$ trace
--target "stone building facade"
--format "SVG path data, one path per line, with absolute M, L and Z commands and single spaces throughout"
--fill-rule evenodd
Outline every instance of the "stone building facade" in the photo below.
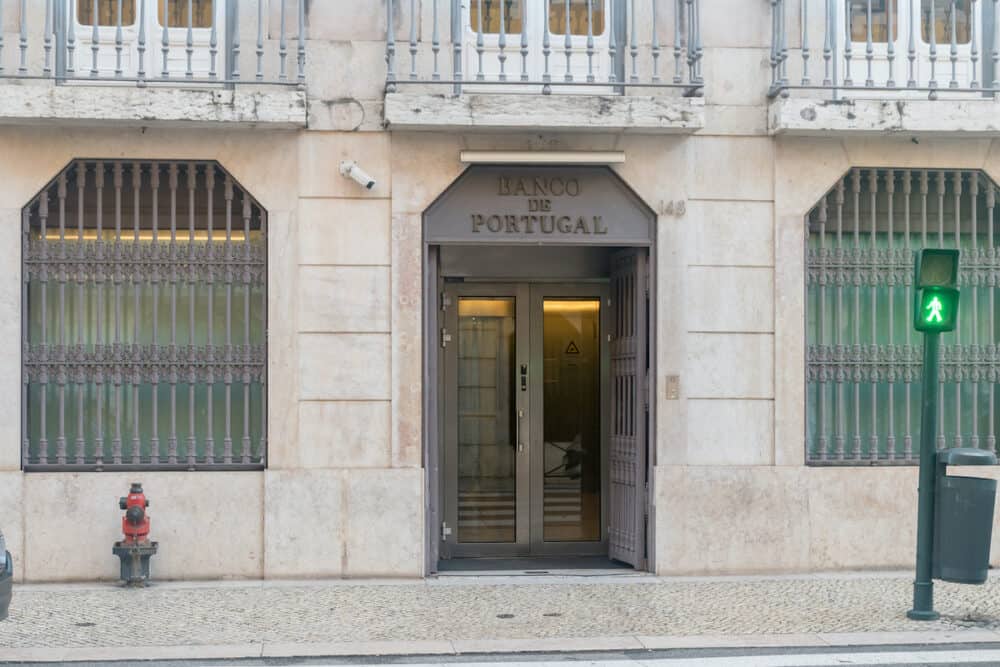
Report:
M 911 566 L 915 539 L 917 385 L 906 322 L 909 256 L 921 244 L 974 249 L 965 284 L 978 298 L 952 343 L 941 444 L 992 447 L 996 379 L 994 185 L 1000 177 L 995 101 L 997 49 L 991 3 L 922 1 L 916 9 L 856 0 L 631 0 L 483 2 L 278 0 L 136 3 L 31 0 L 1 3 L 0 220 L 8 269 L 0 279 L 0 329 L 23 342 L 1 355 L 0 520 L 22 581 L 111 579 L 117 577 L 118 495 L 140 480 L 150 498 L 157 578 L 423 577 L 464 556 L 606 555 L 661 575 L 810 571 Z M 374 181 L 369 188 L 341 174 L 353 164 Z

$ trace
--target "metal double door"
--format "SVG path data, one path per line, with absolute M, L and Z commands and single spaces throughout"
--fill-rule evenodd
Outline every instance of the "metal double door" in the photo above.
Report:
M 446 283 L 443 296 L 442 358 L 443 363 L 442 558 L 544 555 L 596 555 L 608 553 L 609 475 L 609 330 L 611 318 L 608 283 L 550 284 Z

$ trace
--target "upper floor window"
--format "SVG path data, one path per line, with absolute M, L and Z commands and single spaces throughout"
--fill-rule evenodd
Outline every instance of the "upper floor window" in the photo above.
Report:
M 124 27 L 135 26 L 137 19 L 137 5 L 141 3 L 146 14 L 154 17 L 158 26 L 188 27 L 190 10 L 190 25 L 195 28 L 211 28 L 215 17 L 215 0 L 193 0 L 189 3 L 185 0 L 156 0 L 154 13 L 152 0 L 125 0 L 120 3 L 121 15 L 119 20 L 119 0 L 76 0 L 75 14 L 77 21 L 86 26 L 116 26 L 120 24 Z
M 921 9 L 920 20 L 922 39 L 926 42 L 930 42 L 931 27 L 933 24 L 935 41 L 940 44 L 950 43 L 952 38 L 952 31 L 954 27 L 955 41 L 959 44 L 967 44 L 971 41 L 972 27 L 971 20 L 973 11 L 970 5 L 971 0 L 921 0 Z
M 602 36 L 605 32 L 605 19 L 608 12 L 607 3 L 584 0 L 573 0 L 569 3 L 551 2 L 549 8 L 549 22 L 550 30 L 553 34 L 564 35 L 568 32 L 572 35 L 587 35 L 592 33 Z
M 23 209 L 22 256 L 22 460 L 27 470 L 260 468 L 264 463 L 266 448 L 266 276 L 266 212 L 223 170 L 214 162 L 108 161 L 76 160 Z
M 892 35 L 899 35 L 897 11 L 889 11 L 888 0 L 871 0 L 871 20 L 869 21 L 868 8 L 869 0 L 848 0 L 849 28 L 852 41 L 865 42 L 870 24 L 873 41 L 883 43 L 888 41 L 890 32 L 890 22 Z
M 226 63 L 220 60 L 220 45 L 226 42 L 226 24 L 223 10 L 225 2 L 218 0 L 76 0 L 67 36 L 67 69 L 69 73 L 109 78 L 120 77 L 156 77 L 211 78 L 226 70 Z
M 605 32 L 604 24 L 607 11 L 607 0 L 573 0 L 569 2 L 533 0 L 472 0 L 469 6 L 469 28 L 476 32 L 481 31 L 487 34 L 499 34 L 502 29 L 508 34 L 520 34 L 525 19 L 529 14 L 537 18 L 540 13 L 543 17 L 546 12 L 545 4 L 548 4 L 548 22 L 550 34 L 557 35 L 566 35 L 567 18 L 569 25 L 569 34 L 583 36 L 590 34 L 601 35 Z
M 120 24 L 129 27 L 136 23 L 136 9 L 134 0 L 122 2 L 121 14 L 119 18 L 117 0 L 76 0 L 75 15 L 78 21 L 84 20 L 91 24 L 95 23 L 100 26 L 116 26 Z M 96 22 L 94 13 L 96 9 Z
M 605 28 L 605 18 L 613 0 L 468 0 L 466 39 L 468 70 L 476 80 L 490 79 L 504 76 L 515 82 L 523 79 L 540 80 L 546 77 L 564 82 L 608 79 L 610 38 Z M 576 60 L 565 58 L 566 49 L 579 51 Z M 547 49 L 550 57 L 544 57 Z
M 869 3 L 871 7 L 870 19 L 872 43 L 886 43 L 891 38 L 909 40 L 909 5 L 904 0 L 848 0 L 849 6 L 851 41 L 864 43 L 868 40 L 869 20 Z M 935 42 L 940 43 L 950 43 L 953 21 L 955 30 L 956 43 L 967 44 L 971 38 L 971 15 L 970 0 L 920 0 L 919 15 L 920 36 L 923 41 L 929 43 L 931 24 L 935 26 Z M 900 35 L 900 25 L 906 27 Z
M 191 25 L 196 28 L 211 28 L 215 19 L 215 0 L 192 0 L 188 2 L 184 0 L 158 0 L 157 16 L 160 17 L 160 26 L 164 24 L 162 17 L 166 17 L 165 24 L 169 27 L 185 27 Z
M 851 169 L 806 216 L 807 356 L 807 461 L 855 464 L 917 461 L 921 390 L 921 335 L 912 329 L 914 251 L 924 247 L 960 248 L 962 303 L 958 328 L 942 336 L 938 448 L 964 446 L 995 450 L 1000 420 L 1000 394 L 996 390 L 1000 374 L 1000 265 L 996 260 L 1000 236 L 996 186 L 982 171 L 893 169 Z

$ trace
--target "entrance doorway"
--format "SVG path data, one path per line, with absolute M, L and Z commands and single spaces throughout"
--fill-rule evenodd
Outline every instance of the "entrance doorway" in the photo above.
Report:
M 609 304 L 607 285 L 452 283 L 445 287 L 445 328 L 451 340 L 445 342 L 444 356 L 444 557 L 477 556 L 598 555 L 607 553 L 606 511 L 608 425 L 604 405 L 608 399 L 609 343 L 607 339 Z
M 655 366 L 654 306 L 655 214 L 609 169 L 603 167 L 478 165 L 470 168 L 424 212 L 424 387 L 424 460 L 427 473 L 427 572 L 437 572 L 439 561 L 464 558 L 495 559 L 608 558 L 640 569 L 651 568 L 653 452 L 647 435 L 656 431 L 652 373 Z

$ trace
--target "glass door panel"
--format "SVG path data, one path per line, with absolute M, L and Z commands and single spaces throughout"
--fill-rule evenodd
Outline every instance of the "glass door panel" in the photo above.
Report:
M 545 298 L 543 304 L 543 436 L 544 458 L 543 487 L 543 538 L 545 542 L 601 541 L 601 473 L 600 388 L 601 380 L 600 329 L 600 299 L 579 299 Z
M 462 543 L 512 543 L 516 541 L 517 447 L 516 436 L 517 424 L 515 386 L 516 344 L 515 298 L 460 298 L 458 302 L 457 399 L 458 439 L 457 445 L 458 541 Z
M 442 490 L 445 495 L 441 552 L 444 558 L 537 555 L 598 555 L 607 552 L 606 518 L 608 465 L 606 461 L 609 395 L 607 388 L 610 348 L 600 335 L 607 326 L 607 285 L 547 285 L 453 283 L 445 287 L 444 327 L 442 332 L 444 445 Z
M 608 328 L 607 284 L 539 284 L 531 287 L 531 439 L 531 553 L 539 555 L 602 555 L 607 553 L 607 532 L 608 432 L 609 393 L 607 389 L 610 347 L 601 332 Z

